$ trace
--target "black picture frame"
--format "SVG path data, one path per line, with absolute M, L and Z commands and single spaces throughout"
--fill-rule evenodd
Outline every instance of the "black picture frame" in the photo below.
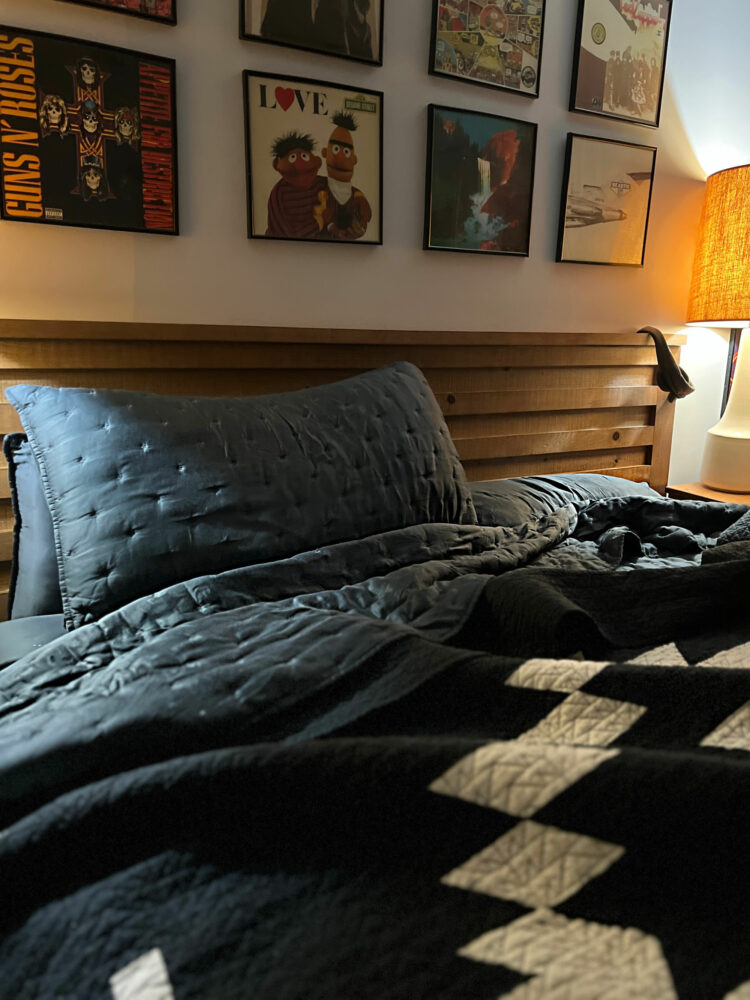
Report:
M 383 92 L 361 87 L 287 75 L 245 70 L 243 74 L 243 90 L 246 146 L 247 205 L 248 235 L 249 239 L 376 246 L 383 244 L 383 131 L 384 97 Z M 313 226 L 308 214 L 300 209 L 302 202 L 294 193 L 281 188 L 278 173 L 286 180 L 276 161 L 277 144 L 292 134 L 314 141 L 309 153 L 320 161 L 320 166 L 313 165 L 308 172 L 322 169 L 322 158 L 315 152 L 314 145 L 333 144 L 332 133 L 342 127 L 331 128 L 331 119 L 338 110 L 337 102 L 330 99 L 333 91 L 345 96 L 341 109 L 355 118 L 355 127 L 348 136 L 338 132 L 342 155 L 348 144 L 356 156 L 353 176 L 366 187 L 364 192 L 350 179 L 354 198 L 342 206 L 336 202 L 327 173 L 331 166 L 326 160 L 326 176 L 316 172 L 313 185 L 309 187 Z M 368 128 L 365 143 L 360 142 L 364 114 L 377 114 L 374 127 Z M 258 117 L 262 111 L 279 111 L 274 126 L 269 115 L 260 127 Z M 283 203 L 291 195 L 291 211 L 287 220 Z M 286 117 L 294 102 L 297 106 L 293 118 Z M 367 143 L 374 140 L 378 147 L 375 151 L 368 150 Z M 262 89 L 267 83 L 274 87 L 273 94 Z M 258 83 L 258 95 L 253 92 L 256 79 Z M 356 236 L 364 223 L 366 231 Z M 343 229 L 344 221 L 352 224 Z M 363 156 L 363 144 L 368 156 Z
M 522 257 L 529 257 L 530 238 L 538 125 L 534 123 L 501 115 L 430 104 L 428 108 L 428 130 L 425 199 L 424 249 L 428 250 Z M 480 160 L 488 165 L 481 168 Z
M 651 146 L 568 132 L 566 148 L 556 258 L 557 262 L 614 266 L 643 267 L 653 188 L 657 149 Z M 621 151 L 622 162 L 618 164 L 616 160 L 618 147 Z M 627 229 L 613 229 L 626 223 Z M 566 235 L 566 230 L 582 235 Z
M 150 12 L 146 10 L 132 8 L 124 5 L 129 0 L 60 0 L 60 2 L 72 3 L 80 6 L 84 6 L 116 13 L 120 13 L 173 26 L 177 24 L 177 0 L 156 0 L 154 11 Z M 159 13 L 159 7 L 168 4 L 170 9 L 168 14 Z M 141 9 L 149 0 L 137 0 Z
M 89 228 L 174 236 L 179 235 L 178 161 L 176 91 L 176 63 L 173 59 L 78 38 L 1 25 L 0 37 L 26 60 L 34 81 L 26 73 L 25 84 L 36 103 L 35 119 L 5 114 L 0 140 L 0 219 L 22 223 Z
M 376 66 L 383 66 L 383 45 L 385 0 L 370 0 L 378 6 L 373 16 L 368 16 L 370 31 L 374 27 L 377 32 L 377 45 L 372 58 L 352 53 L 336 47 L 325 47 L 319 44 L 314 44 L 313 38 L 308 45 L 302 40 L 305 34 L 297 34 L 293 31 L 283 31 L 290 23 L 288 8 L 279 14 L 279 23 L 284 26 L 281 31 L 262 33 L 263 21 L 266 15 L 267 7 L 262 8 L 256 17 L 249 15 L 249 9 L 271 2 L 282 2 L 282 0 L 239 0 L 239 34 L 241 39 L 321 54 Z M 256 18 L 259 23 L 254 25 Z M 347 38 L 346 44 L 351 44 Z M 357 43 L 363 43 L 360 38 Z
M 673 0 L 654 0 L 659 18 L 640 12 L 640 7 L 632 0 L 579 0 L 569 111 L 614 119 L 653 128 L 659 128 L 665 77 L 667 52 Z M 615 59 L 621 52 L 629 54 L 628 61 Z M 633 59 L 633 52 L 638 52 L 638 59 Z
M 534 99 L 539 97 L 545 19 L 548 0 L 437 0 L 433 0 L 430 45 L 430 60 L 428 70 L 431 75 L 449 78 Z M 482 15 L 471 9 L 481 4 L 483 11 L 491 11 L 495 19 L 502 18 L 503 34 L 484 30 L 481 24 Z M 494 53 L 487 61 L 501 63 L 503 83 L 493 80 L 491 69 L 479 65 L 479 53 L 486 50 Z M 466 29 L 441 29 L 440 24 L 444 11 L 467 23 Z M 465 72 L 467 53 L 472 53 L 477 58 L 474 65 L 475 75 Z M 536 33 L 529 30 L 531 18 L 538 22 L 539 29 Z M 534 37 L 538 38 L 538 51 L 533 55 Z M 520 33 L 524 27 L 524 42 L 519 41 Z M 503 50 L 513 59 L 503 57 Z M 477 16 L 481 19 L 475 24 Z

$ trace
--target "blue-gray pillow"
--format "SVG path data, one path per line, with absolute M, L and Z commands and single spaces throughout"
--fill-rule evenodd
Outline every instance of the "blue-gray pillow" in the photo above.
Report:
M 68 628 L 89 622 L 137 597 L 182 580 L 247 564 L 270 561 L 322 545 L 426 522 L 476 523 L 470 490 L 437 402 L 421 372 L 411 364 L 400 363 L 339 382 L 279 395 L 239 399 L 170 397 L 119 391 L 22 386 L 10 387 L 5 393 L 18 412 L 37 461 L 53 525 L 64 614 Z
M 503 526 L 517 526 L 550 513 L 569 503 L 580 509 L 593 502 L 617 497 L 639 495 L 660 496 L 647 484 L 633 482 L 622 478 L 590 473 L 550 475 L 471 483 L 471 491 L 479 523 L 484 525 Z
M 15 619 L 36 616 L 60 614 L 62 607 L 52 522 L 42 488 L 37 464 L 25 434 L 15 433 L 4 436 L 3 449 L 8 465 L 11 502 L 14 518 L 13 553 L 9 589 L 8 617 Z

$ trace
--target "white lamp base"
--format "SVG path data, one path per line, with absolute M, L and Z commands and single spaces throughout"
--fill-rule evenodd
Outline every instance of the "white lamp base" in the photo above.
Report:
M 700 479 L 705 485 L 721 491 L 743 493 L 750 493 L 750 334 L 746 328 L 742 333 L 738 359 L 728 405 L 719 423 L 708 431 Z

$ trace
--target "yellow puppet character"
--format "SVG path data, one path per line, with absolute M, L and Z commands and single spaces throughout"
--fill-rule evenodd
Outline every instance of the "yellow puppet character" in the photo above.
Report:
M 347 112 L 339 112 L 331 117 L 336 127 L 331 134 L 327 145 L 322 151 L 327 167 L 327 196 L 322 212 L 323 231 L 320 238 L 348 241 L 355 241 L 365 235 L 368 225 L 372 218 L 372 210 L 364 194 L 351 183 L 357 161 L 352 135 L 358 127 L 353 115 Z

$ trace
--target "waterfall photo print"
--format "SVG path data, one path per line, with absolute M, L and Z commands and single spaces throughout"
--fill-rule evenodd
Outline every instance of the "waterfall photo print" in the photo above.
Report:
M 528 256 L 537 126 L 529 122 L 483 113 L 432 105 L 429 109 L 429 121 L 424 249 Z

